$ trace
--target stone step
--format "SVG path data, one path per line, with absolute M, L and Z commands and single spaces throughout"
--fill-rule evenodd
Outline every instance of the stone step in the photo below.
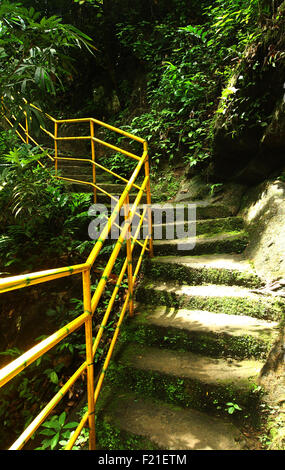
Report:
M 240 232 L 221 233 L 211 237 L 207 237 L 207 235 L 200 235 L 195 237 L 171 240 L 154 240 L 154 252 L 155 256 L 172 255 L 197 255 L 209 253 L 242 253 L 248 244 L 248 236 L 246 232 L 242 231 Z
M 108 205 L 109 204 L 111 199 L 110 196 L 104 194 L 97 191 L 97 203 L 100 204 Z M 132 203 L 134 202 L 136 198 L 138 193 L 136 192 L 130 192 L 129 197 L 129 202 Z M 146 204 L 147 202 L 147 198 L 146 194 L 143 194 L 140 203 L 142 204 Z M 122 193 L 112 193 L 112 196 L 117 198 L 118 201 Z M 91 190 L 92 192 L 92 188 L 90 188 Z
M 67 178 L 75 179 L 78 181 L 65 181 L 70 188 L 71 192 L 82 193 L 89 193 L 93 192 L 93 187 L 88 184 L 80 183 L 79 181 L 87 182 L 92 182 L 92 178 L 87 178 L 83 175 L 61 175 Z M 104 184 L 99 178 L 96 183 L 99 187 L 118 198 L 120 197 L 125 187 L 124 185 L 122 191 L 121 189 L 122 186 L 113 183 L 106 179 Z M 106 205 L 109 209 L 110 201 L 110 197 L 101 192 L 97 188 L 98 202 L 100 196 L 101 203 Z M 135 190 L 130 192 L 130 201 L 133 202 L 138 192 Z M 142 195 L 141 204 L 146 204 L 146 195 Z
M 226 403 L 235 402 L 241 408 L 240 415 L 249 415 L 259 399 L 259 395 L 256 390 L 259 374 L 263 365 L 262 361 L 252 360 L 241 360 L 218 358 L 214 358 L 190 352 L 175 351 L 163 348 L 152 347 L 135 343 L 129 343 L 119 349 L 108 370 L 108 382 L 121 390 L 139 394 L 142 396 L 160 400 L 180 406 L 227 415 Z M 222 407 L 217 411 L 216 403 Z
M 192 310 L 206 310 L 215 313 L 223 313 L 237 315 L 245 315 L 261 319 L 266 319 L 271 321 L 280 320 L 284 312 L 285 302 L 282 298 L 271 296 L 265 296 L 252 292 L 246 288 L 238 286 L 214 285 L 213 284 L 196 286 L 182 285 L 172 282 L 164 282 L 154 281 L 146 278 L 137 288 L 136 293 L 136 298 L 138 302 L 154 305 L 164 305 L 179 308 L 188 308 Z
M 67 172 L 61 172 L 62 177 L 74 179 L 80 181 L 92 182 L 93 181 L 92 170 L 88 173 L 76 173 L 72 174 L 72 173 L 65 171 Z M 99 186 L 100 182 L 108 182 L 112 183 L 112 178 L 112 176 L 106 173 L 102 173 L 97 175 L 96 176 L 96 181 Z M 113 183 L 113 184 L 117 184 L 115 183 Z
M 72 166 L 58 167 L 59 175 L 63 177 L 76 179 L 81 180 L 92 181 L 92 168 L 87 165 L 81 168 L 76 166 Z M 118 180 L 118 183 L 123 181 L 117 179 L 116 182 L 114 177 L 108 173 L 103 171 L 98 171 L 96 174 L 96 182 L 107 182 L 115 184 Z
M 240 285 L 248 287 L 259 287 L 263 285 L 263 282 L 255 272 L 250 263 L 242 254 L 207 254 L 209 255 L 191 256 L 162 256 L 145 260 L 144 271 L 149 278 L 166 281 L 172 280 L 180 284 L 199 285 L 213 283 L 213 284 Z
M 244 226 L 244 220 L 240 217 L 225 217 L 227 218 L 207 219 L 197 220 L 191 221 L 187 221 L 179 222 L 179 221 L 166 224 L 153 224 L 154 239 L 170 239 L 181 238 L 181 233 L 183 236 L 183 231 L 187 233 L 199 235 L 204 234 L 215 234 L 221 232 L 226 232 L 241 231 Z
M 265 358 L 278 334 L 278 323 L 260 320 L 244 315 L 238 316 L 199 310 L 179 309 L 172 307 L 162 306 L 138 305 L 138 313 L 134 319 L 128 322 L 127 332 L 134 342 L 151 346 L 162 346 L 169 349 L 196 352 L 215 357 L 229 356 L 242 359 L 249 358 Z
M 156 208 L 162 212 L 162 220 L 158 223 L 163 223 L 167 224 L 173 222 L 173 208 L 175 211 L 174 220 L 177 220 L 178 215 L 183 216 L 184 220 L 206 219 L 227 218 L 237 215 L 227 206 L 216 203 L 210 203 L 209 201 L 199 200 L 194 201 L 190 201 L 186 203 L 165 203 L 161 204 L 157 203 Z M 196 218 L 195 215 L 195 211 L 193 214 L 193 209 L 197 210 L 196 211 Z
M 63 165 L 62 162 L 59 162 L 58 167 L 58 172 L 59 172 L 61 176 L 73 178 L 76 176 L 76 179 L 91 178 L 92 180 L 92 166 L 87 164 L 87 163 L 80 166 L 76 165 L 68 164 Z M 99 172 L 103 175 L 105 173 L 101 172 Z
M 117 391 L 113 393 L 109 391 L 110 396 L 105 394 L 105 400 L 103 412 L 99 413 L 97 426 L 99 430 L 98 439 L 99 447 L 101 435 L 103 442 L 106 438 L 106 431 L 104 425 L 116 435 L 119 442 L 116 447 L 111 447 L 110 450 L 127 449 L 126 440 L 135 440 L 137 449 L 148 450 L 156 449 L 169 450 L 241 450 L 246 447 L 245 440 L 239 431 L 229 420 L 210 416 L 204 413 L 191 409 L 174 408 L 162 402 L 143 399 L 133 394 Z
M 233 217 L 225 212 L 211 210 L 211 206 L 206 206 L 203 204 L 199 205 L 199 201 L 196 205 L 196 212 L 194 215 L 192 210 L 189 218 L 188 205 L 183 205 L 181 211 L 181 205 L 179 205 L 179 211 L 177 210 L 178 206 L 177 204 L 167 204 L 167 208 L 163 205 L 156 203 L 155 197 L 152 197 L 152 209 L 153 225 L 158 226 L 162 225 L 162 231 L 166 232 L 166 225 L 170 226 L 174 224 L 180 225 L 184 225 L 186 231 L 189 223 L 189 228 L 191 228 L 191 222 L 201 221 L 205 221 L 204 230 L 203 228 L 202 233 L 210 233 L 208 234 L 216 233 L 216 229 L 217 225 L 213 221 L 218 218 L 218 223 L 221 228 L 223 218 L 225 221 L 225 229 L 222 231 L 231 230 L 239 230 L 243 226 L 241 217 Z M 229 224 L 237 218 L 237 223 L 230 226 Z M 80 185 L 80 187 L 86 186 L 89 192 L 89 187 L 86 185 Z M 110 180 L 106 182 L 113 182 Z M 212 225 L 213 230 L 210 229 Z M 191 207 L 193 207 L 192 203 Z

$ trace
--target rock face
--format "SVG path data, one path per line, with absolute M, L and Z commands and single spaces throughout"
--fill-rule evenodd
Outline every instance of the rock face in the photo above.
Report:
M 284 74 L 285 68 L 284 48 L 285 44 L 285 2 L 279 7 L 279 16 L 267 24 L 263 31 L 262 36 L 246 50 L 243 58 L 237 67 L 227 88 L 232 91 L 225 100 L 221 100 L 220 108 L 214 123 L 212 148 L 213 152 L 213 159 L 210 170 L 210 177 L 218 181 L 233 181 L 247 185 L 257 184 L 269 177 L 284 164 L 285 136 Z
M 236 215 L 240 208 L 241 199 L 246 189 L 246 186 L 236 183 L 214 184 L 207 183 L 203 177 L 197 175 L 190 179 L 186 179 L 182 182 L 179 190 L 174 200 L 175 203 L 192 203 L 197 205 L 202 204 L 209 210 L 208 217 L 213 213 L 213 209 L 222 213 L 221 217 L 228 217 Z M 204 212 L 208 212 L 206 208 Z M 217 213 L 214 217 L 218 217 Z
M 276 179 L 275 181 L 267 181 L 249 190 L 244 196 L 242 205 L 241 214 L 244 218 L 249 234 L 250 242 L 246 251 L 247 257 L 253 261 L 255 268 L 260 276 L 271 281 L 280 278 L 285 278 L 285 238 L 284 234 L 285 230 L 285 183 Z

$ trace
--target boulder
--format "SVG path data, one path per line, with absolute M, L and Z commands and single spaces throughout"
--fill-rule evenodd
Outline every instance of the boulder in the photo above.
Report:
M 279 279 L 285 279 L 285 183 L 277 179 L 275 180 L 268 180 L 248 190 L 244 195 L 240 212 L 245 221 L 246 227 L 249 233 L 250 241 L 246 251 L 247 258 L 251 259 L 258 274 L 267 281 L 273 281 Z
M 246 189 L 246 186 L 236 183 L 214 184 L 205 181 L 203 177 L 197 175 L 189 180 L 187 179 L 183 180 L 174 202 L 181 203 L 195 203 L 202 202 L 206 204 L 210 211 L 214 206 L 218 209 L 220 208 L 224 215 L 219 216 L 224 217 L 235 216 L 238 212 L 240 208 L 242 197 Z

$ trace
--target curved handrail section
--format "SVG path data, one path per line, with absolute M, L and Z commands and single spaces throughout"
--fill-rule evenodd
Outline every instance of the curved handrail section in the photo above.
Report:
M 71 449 L 87 421 L 89 426 L 89 449 L 95 450 L 95 406 L 117 339 L 127 309 L 132 317 L 134 309 L 133 299 L 134 289 L 145 251 L 153 257 L 150 180 L 148 149 L 146 140 L 93 118 L 69 119 L 55 119 L 34 105 L 30 105 L 51 122 L 54 128 L 53 132 L 41 126 L 43 133 L 53 140 L 53 155 L 49 151 L 46 156 L 54 164 L 55 178 L 89 185 L 93 191 L 95 204 L 97 200 L 97 192 L 109 196 L 111 201 L 115 199 L 115 205 L 86 261 L 79 264 L 14 276 L 0 279 L 0 293 L 8 292 L 74 275 L 81 275 L 82 281 L 83 313 L 49 336 L 0 370 L 0 387 L 4 386 L 27 367 L 65 338 L 84 325 L 85 329 L 86 359 L 18 438 L 10 448 L 12 450 L 21 449 L 28 441 L 81 375 L 83 371 L 87 371 L 87 400 L 88 410 L 67 444 L 66 449 Z M 119 291 L 125 278 L 128 286 L 117 324 L 97 382 L 94 378 L 94 358 L 96 353 Z M 137 161 L 135 168 L 128 179 L 97 162 L 95 152 L 95 143 L 111 149 Z M 97 334 L 93 342 L 93 318 L 107 283 L 124 245 L 124 262 Z M 91 287 L 91 271 L 113 226 L 120 227 L 120 234 L 106 263 L 96 289 L 92 296 Z M 142 154 L 138 155 L 130 151 L 95 137 L 94 125 L 102 127 L 142 144 Z M 91 164 L 92 182 L 65 177 L 58 174 L 58 164 L 63 160 L 67 162 L 84 161 Z M 58 144 L 64 140 L 89 140 L 90 142 L 91 158 L 59 157 Z M 117 179 L 123 180 L 126 184 L 118 199 L 96 183 L 96 167 Z M 86 136 L 58 137 L 59 127 L 64 124 L 80 124 L 89 123 L 90 135 Z M 23 122 L 19 122 L 15 132 L 23 142 L 33 144 L 46 151 L 43 145 L 39 145 L 31 134 L 26 113 L 23 110 Z M 143 242 L 138 240 L 141 228 L 147 220 L 148 232 Z M 131 233 L 134 216 L 139 214 L 139 223 L 134 234 Z M 142 213 L 138 213 L 142 197 L 146 194 L 147 204 Z M 6 113 L 5 120 L 13 128 L 16 118 Z M 118 216 L 123 209 L 125 215 L 123 227 L 118 225 Z M 140 248 L 140 253 L 136 259 L 136 266 L 133 267 L 135 245 Z M 134 202 L 130 204 L 130 190 L 137 191 Z M 39 165 L 45 165 L 39 161 Z

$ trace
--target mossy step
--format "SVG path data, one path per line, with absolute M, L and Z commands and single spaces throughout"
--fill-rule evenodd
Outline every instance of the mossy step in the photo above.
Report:
M 126 188 L 126 184 L 117 184 L 110 182 L 102 182 L 98 181 L 100 182 L 96 182 L 97 185 L 105 191 L 111 194 L 121 194 L 124 190 Z M 133 192 L 137 193 L 137 190 L 135 189 L 130 191 Z M 92 178 L 89 180 L 92 181 Z M 99 195 L 99 191 L 98 189 L 98 193 Z
M 128 449 L 131 443 L 132 449 L 151 450 L 155 448 L 166 450 L 242 450 L 245 446 L 245 441 L 238 429 L 229 420 L 210 416 L 196 410 L 170 406 L 160 401 L 153 401 L 128 393 L 124 393 L 120 390 L 111 390 L 109 399 L 105 401 L 105 406 L 99 414 L 97 427 L 106 433 L 99 432 L 98 440 L 99 448 L 102 441 L 105 443 L 112 442 L 106 447 L 110 450 Z
M 97 191 L 97 202 L 100 204 L 109 204 L 111 200 L 110 196 L 109 196 L 105 194 L 99 192 L 101 191 Z M 129 195 L 129 202 L 132 203 L 134 202 L 137 196 L 138 192 L 130 192 Z M 147 202 L 147 198 L 146 194 L 143 194 L 140 201 L 140 204 L 146 204 Z M 112 196 L 116 198 L 118 201 L 121 196 L 123 194 L 117 191 L 116 193 L 112 193 Z M 122 215 L 124 209 L 122 207 Z M 113 198 L 113 202 L 116 203 L 116 202 Z
M 159 223 L 169 223 L 173 222 L 173 213 L 174 215 L 174 220 L 177 219 L 179 213 L 186 221 L 191 220 L 225 218 L 232 217 L 236 215 L 229 206 L 223 205 L 216 203 L 210 203 L 209 201 L 201 200 L 194 201 L 185 203 L 157 203 L 155 207 L 161 211 L 162 218 Z M 196 217 L 194 217 L 193 208 L 196 212 Z
M 249 414 L 255 409 L 259 398 L 256 388 L 259 373 L 264 363 L 254 360 L 247 360 L 239 361 L 232 359 L 228 360 L 201 355 L 190 352 L 182 352 L 136 344 L 129 344 L 120 348 L 106 375 L 110 384 L 115 384 L 119 389 L 136 393 L 142 396 L 157 399 L 180 406 L 206 411 L 217 412 L 216 404 L 219 403 L 222 407 L 218 414 L 226 414 L 225 404 L 231 402 L 236 402 L 242 409 L 241 417 L 244 413 Z
M 92 180 L 92 167 L 91 163 L 85 163 L 83 162 L 80 166 L 79 162 L 75 164 L 72 161 L 68 162 L 58 161 L 58 170 L 62 177 L 63 176 L 74 177 L 75 174 L 78 177 L 83 176 L 87 178 L 89 176 Z M 107 180 L 111 182 L 114 177 L 109 173 L 102 170 L 96 170 L 96 181 L 103 181 Z
M 262 358 L 266 357 L 278 332 L 278 323 L 255 319 L 251 317 L 222 314 L 196 310 L 180 309 L 164 306 L 159 306 L 137 305 L 138 315 L 129 321 L 126 328 L 127 337 L 131 337 L 133 342 L 152 346 L 165 347 L 169 349 L 195 352 L 214 357 L 229 356 L 242 359 L 249 358 Z
M 155 195 L 152 199 L 152 217 L 154 226 L 159 225 L 164 225 L 164 226 L 175 223 L 179 226 L 181 223 L 181 214 L 184 218 L 182 223 L 186 225 L 186 230 L 189 223 L 189 220 L 195 223 L 199 221 L 205 221 L 203 230 L 202 228 L 202 233 L 213 234 L 221 230 L 215 230 L 219 227 L 222 227 L 222 218 L 226 221 L 222 232 L 229 230 L 233 231 L 240 230 L 243 226 L 241 217 L 233 217 L 231 213 L 220 211 L 220 205 L 218 209 L 215 213 L 215 205 L 205 205 L 203 201 L 199 203 L 195 204 L 196 210 L 196 217 L 193 218 L 193 211 L 190 210 L 190 218 L 187 205 L 183 205 L 181 210 L 181 205 L 167 203 L 166 205 L 156 203 Z M 177 216 L 177 210 L 179 206 L 180 217 Z M 108 182 L 112 183 L 112 180 L 106 180 L 106 184 Z M 106 206 L 110 211 L 110 205 L 106 204 Z M 218 224 L 213 223 L 218 218 Z M 234 218 L 238 221 L 233 222 Z M 85 185 L 79 185 L 81 188 Z M 158 212 L 155 212 L 157 208 Z
M 176 204 L 167 204 L 167 206 L 159 204 L 155 202 L 155 197 L 152 197 L 152 214 L 153 224 L 156 225 L 173 223 L 173 221 L 177 222 L 177 223 L 181 222 L 181 216 L 184 221 L 189 221 L 188 205 L 183 206 L 182 211 L 180 217 L 177 218 L 176 214 L 177 206 Z M 196 206 L 196 217 L 192 217 L 191 221 L 195 221 L 207 219 L 219 219 L 232 217 L 232 214 L 224 213 L 224 214 L 217 211 L 217 213 L 211 212 L 210 209 L 214 205 L 206 206 L 202 203 Z M 78 189 L 81 188 L 81 192 L 86 192 L 85 188 L 90 189 L 88 185 L 78 183 L 74 183 Z M 106 207 L 110 212 L 111 205 L 106 202 Z M 210 237 L 213 233 L 210 228 L 210 232 L 211 233 L 207 232 Z M 190 211 L 190 216 L 194 214 Z M 105 182 L 113 182 L 108 180 Z M 67 183 L 72 185 L 73 183 Z M 205 233 L 205 230 L 202 231 Z
M 190 255 L 188 254 L 197 255 L 211 253 L 242 253 L 248 244 L 248 236 L 246 232 L 242 231 L 240 232 L 228 233 L 224 233 L 209 237 L 206 234 L 196 237 L 172 240 L 158 240 L 154 241 L 154 252 L 156 256 L 163 255 Z
M 209 234 L 209 233 L 216 234 L 222 232 L 242 231 L 244 224 L 244 220 L 240 217 L 225 217 L 227 218 L 207 219 L 196 220 L 192 221 L 190 220 L 170 222 L 167 224 L 153 224 L 154 239 L 170 239 L 181 238 L 180 234 L 187 233 L 196 235 Z
M 264 296 L 252 292 L 246 288 L 238 286 L 211 285 L 199 286 L 179 285 L 173 282 L 165 282 L 153 281 L 146 278 L 136 289 L 136 298 L 138 302 L 154 305 L 164 305 L 179 308 L 187 308 L 193 310 L 206 310 L 215 313 L 224 313 L 236 315 L 245 315 L 257 318 L 273 321 L 282 319 L 284 315 L 285 300 L 278 297 Z
M 92 177 L 92 165 L 88 162 L 80 164 L 80 162 L 68 161 L 58 161 L 58 171 L 62 174 L 60 175 L 64 176 L 64 174 L 75 175 L 75 174 L 80 175 L 91 175 Z
M 263 282 L 255 272 L 251 266 L 249 261 L 239 254 L 207 254 L 209 255 L 191 256 L 163 256 L 145 260 L 144 267 L 144 271 L 151 279 L 172 280 L 181 284 L 186 283 L 190 285 L 197 285 L 213 283 L 214 284 L 239 285 L 249 287 L 259 287 L 263 285 Z

